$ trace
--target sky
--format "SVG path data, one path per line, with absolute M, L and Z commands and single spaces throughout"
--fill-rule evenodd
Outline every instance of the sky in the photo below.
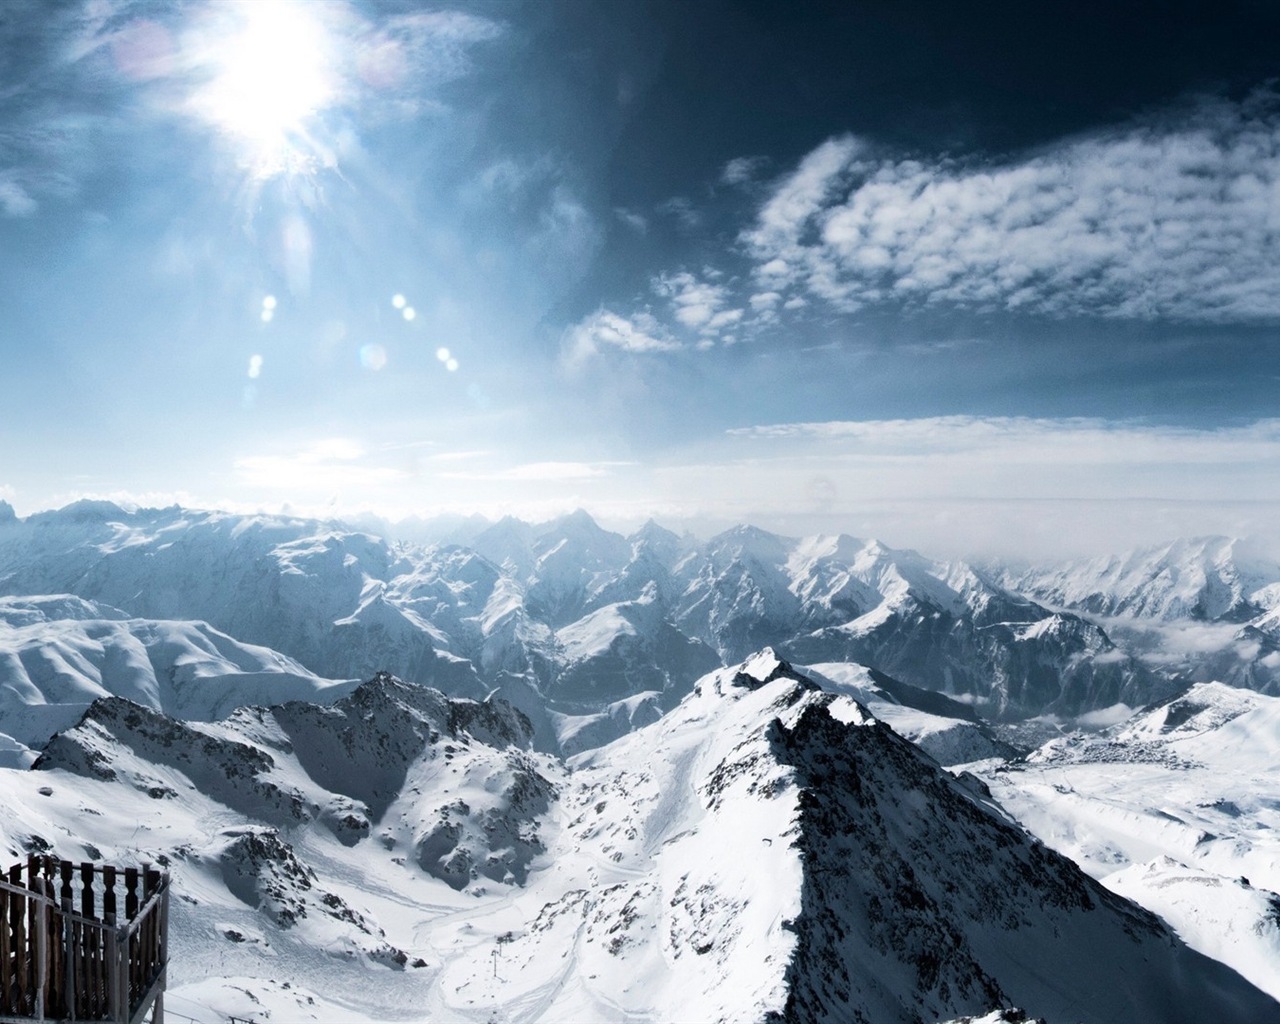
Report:
M 90 495 L 131 503 L 405 517 L 453 512 L 545 518 L 580 506 L 621 529 L 650 518 L 706 531 L 744 520 L 793 534 L 839 530 L 938 553 L 1071 555 L 1118 549 L 1189 533 L 1280 534 L 1280 84 L 1280 7 L 1270 3 L 767 2 L 588 0 L 469 2 L 11 0 L 0 6 L 0 496 L 24 515 Z

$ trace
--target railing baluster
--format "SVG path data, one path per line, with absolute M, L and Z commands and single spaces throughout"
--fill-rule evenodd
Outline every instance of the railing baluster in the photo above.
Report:
M 99 982 L 99 931 L 95 928 L 81 927 L 81 938 L 83 945 L 83 975 L 84 983 L 81 1014 L 82 1018 L 91 1020 L 102 1015 Z M 91 920 L 97 920 L 97 910 L 93 896 L 93 878 L 97 869 L 85 860 L 81 867 L 81 915 Z
M 49 981 L 49 939 L 48 935 L 49 915 L 49 908 L 43 901 L 35 897 L 46 895 L 44 880 L 37 875 L 33 875 L 29 880 L 32 887 L 32 896 L 29 901 L 31 905 L 33 918 L 32 941 L 34 949 L 34 963 L 35 969 L 33 1003 L 33 1015 L 38 1022 L 45 1019 L 46 997 Z
M 40 997 L 39 983 L 38 916 L 40 908 L 38 901 L 32 896 L 26 898 L 26 945 L 27 973 L 26 980 L 28 995 L 27 1004 L 29 1011 L 34 1014 L 38 1006 Z M 26 867 L 28 892 L 38 893 L 40 861 L 36 854 L 28 854 Z
M 24 895 L 15 892 L 11 894 L 10 909 L 10 923 L 14 956 L 13 971 L 14 996 L 12 1011 L 23 1015 L 28 1011 L 26 1002 L 28 990 L 26 976 L 28 972 L 25 928 L 26 910 L 26 901 Z M 12 866 L 9 873 L 9 884 L 22 889 L 22 865 Z
M 11 945 L 9 922 L 9 905 L 10 895 L 7 889 L 0 889 L 0 1013 L 9 1013 L 13 1008 L 10 1001 L 11 992 L 10 981 L 12 976 Z
M 61 1006 L 63 1014 L 70 1020 L 75 1021 L 77 1014 L 77 981 L 78 961 L 76 945 L 75 923 L 71 918 L 73 911 L 72 898 L 69 894 L 69 886 L 64 885 L 61 903 L 62 916 L 61 922 L 62 960 Z M 64 861 L 65 868 L 71 866 Z M 64 879 L 70 876 L 64 873 Z
M 141 995 L 137 965 L 141 939 L 140 935 L 135 931 L 129 936 L 125 966 L 127 971 L 126 1000 L 128 1005 L 127 1009 L 131 1013 L 136 998 Z M 129 867 L 124 870 L 125 898 L 125 920 L 131 924 L 137 916 L 139 907 L 138 887 L 139 883 L 139 874 L 137 868 Z
M 79 864 L 34 855 L 0 874 L 0 1018 L 58 1019 L 64 1021 L 127 1021 L 136 1013 L 149 1012 L 151 1022 L 163 1022 L 163 994 L 168 947 L 169 876 L 151 865 L 118 869 L 112 865 Z M 101 913 L 96 914 L 94 880 L 100 870 L 102 888 Z

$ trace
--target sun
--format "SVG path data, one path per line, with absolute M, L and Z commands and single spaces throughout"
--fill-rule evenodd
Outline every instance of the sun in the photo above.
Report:
M 314 121 L 339 98 L 333 41 L 318 14 L 325 6 L 288 0 L 252 0 L 219 6 L 219 21 L 206 27 L 207 37 L 202 42 L 210 77 L 195 96 L 196 109 L 237 147 L 244 162 L 257 177 L 268 177 L 314 160 Z

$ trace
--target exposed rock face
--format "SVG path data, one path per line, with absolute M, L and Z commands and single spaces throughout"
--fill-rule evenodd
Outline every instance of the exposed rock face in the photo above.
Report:
M 1156 918 L 1111 893 L 1007 820 L 973 777 L 954 778 L 848 698 L 825 692 L 769 651 L 702 679 L 695 693 L 656 724 L 578 760 L 574 787 L 562 801 L 569 825 L 552 852 L 568 877 L 575 863 L 589 864 L 594 886 L 533 887 L 548 898 L 531 926 L 512 938 L 506 961 L 532 971 L 543 949 L 570 942 L 580 973 L 619 978 L 644 971 L 643 1003 L 658 1017 L 811 1021 L 919 1022 L 983 1014 L 995 1006 L 1027 1005 L 1051 1021 L 1197 1021 L 1206 1013 L 1273 1012 L 1275 1005 L 1232 973 L 1182 946 Z M 617 1007 L 639 1013 L 622 995 L 613 994 Z
M 377 830 L 390 841 L 409 844 L 421 869 L 459 889 L 478 878 L 523 882 L 531 860 L 545 850 L 538 827 L 556 794 L 555 785 L 541 774 L 545 764 L 529 753 L 532 726 L 520 712 L 500 701 L 478 702 L 448 698 L 436 690 L 408 685 L 384 672 L 331 706 L 293 702 L 270 708 L 244 708 L 218 726 L 183 723 L 120 698 L 95 701 L 76 727 L 54 737 L 33 767 L 44 770 L 62 769 L 101 779 L 123 782 L 158 799 L 180 797 L 180 790 L 197 790 L 253 821 L 287 828 L 319 821 L 345 846 L 355 846 Z M 461 774 L 480 796 L 449 800 L 437 783 L 441 776 Z M 252 832 L 254 844 L 270 833 Z

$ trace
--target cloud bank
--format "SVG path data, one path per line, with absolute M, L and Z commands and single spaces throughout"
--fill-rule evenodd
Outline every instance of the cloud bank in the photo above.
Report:
M 916 307 L 949 305 L 977 311 L 1215 323 L 1270 321 L 1280 317 L 1280 98 L 1262 93 L 1241 104 L 1208 101 L 1156 123 L 1130 125 L 1099 136 L 1064 142 L 1037 154 L 999 164 L 886 158 L 865 141 L 848 135 L 822 143 L 776 186 L 741 239 L 754 264 L 755 279 L 765 287 L 815 296 L 846 312 L 883 302 Z

